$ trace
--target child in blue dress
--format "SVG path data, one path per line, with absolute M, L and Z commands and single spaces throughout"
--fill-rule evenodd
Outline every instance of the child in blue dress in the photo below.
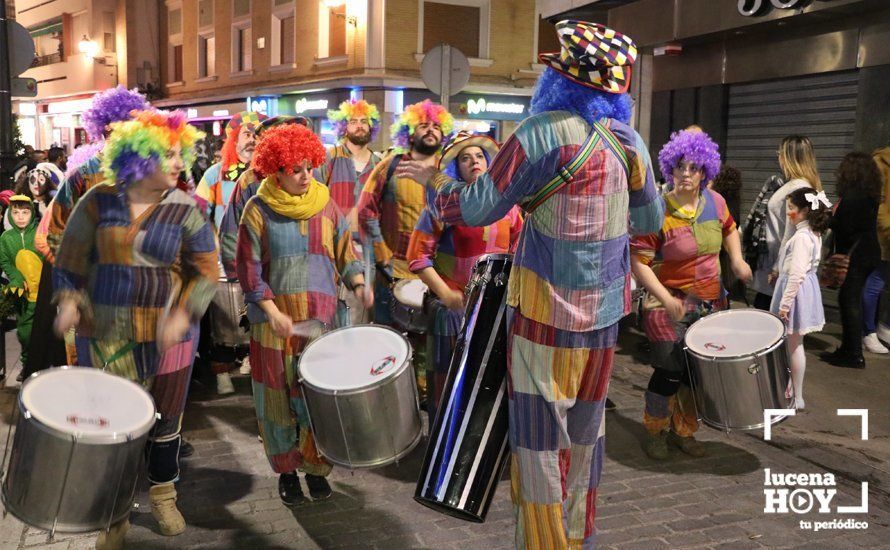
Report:
M 786 397 L 794 396 L 794 408 L 804 410 L 803 383 L 806 361 L 803 339 L 806 334 L 820 331 L 823 327 L 825 320 L 817 272 L 821 253 L 821 236 L 827 228 L 831 217 L 830 204 L 824 194 L 808 187 L 796 190 L 787 196 L 786 212 L 790 223 L 795 226 L 795 232 L 780 252 L 779 260 L 780 272 L 772 299 L 770 311 L 785 320 L 788 336 L 787 343 L 790 355 L 792 380 L 786 393 Z

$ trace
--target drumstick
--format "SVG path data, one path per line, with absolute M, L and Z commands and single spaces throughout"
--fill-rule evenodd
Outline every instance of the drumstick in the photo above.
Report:
M 363 240 L 363 247 L 364 275 L 366 288 L 373 288 L 373 272 L 371 258 L 371 247 L 370 238 L 366 237 Z

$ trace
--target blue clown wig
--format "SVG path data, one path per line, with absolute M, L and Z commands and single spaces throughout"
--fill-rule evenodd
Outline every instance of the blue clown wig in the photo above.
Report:
M 721 161 L 717 145 L 704 131 L 694 130 L 684 130 L 671 134 L 670 140 L 660 151 L 658 157 L 660 171 L 668 184 L 673 186 L 673 170 L 683 161 L 696 164 L 701 167 L 704 173 L 702 185 L 715 178 L 720 171 Z
M 630 122 L 632 111 L 632 101 L 629 94 L 612 94 L 581 85 L 560 74 L 552 68 L 547 68 L 538 80 L 531 100 L 530 111 L 532 115 L 550 111 L 566 111 L 579 115 L 590 125 L 602 118 L 611 118 L 627 124 Z

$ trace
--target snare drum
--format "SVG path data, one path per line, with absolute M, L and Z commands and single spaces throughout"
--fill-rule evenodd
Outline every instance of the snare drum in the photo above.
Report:
M 26 380 L 18 399 L 19 416 L 9 465 L 2 489 L 3 500 L 7 510 L 29 526 L 55 531 L 79 532 L 103 529 L 127 516 L 131 509 L 146 441 L 155 421 L 155 405 L 150 395 L 135 383 L 93 368 L 63 367 L 40 371 Z
M 322 336 L 307 345 L 299 360 L 299 378 L 318 450 L 329 462 L 351 468 L 364 468 L 382 466 L 395 462 L 410 452 L 421 439 L 422 429 L 410 344 L 398 331 L 379 325 L 363 325 L 337 329 Z
M 401 279 L 394 284 L 392 291 L 394 299 L 391 303 L 391 313 L 393 320 L 397 327 L 407 332 L 419 334 L 425 334 L 428 326 L 428 317 L 423 310 L 424 297 L 428 291 L 428 287 L 420 279 Z
M 754 309 L 738 309 L 714 313 L 695 322 L 685 333 L 686 353 L 693 381 L 693 390 L 700 420 L 712 427 L 728 431 L 732 429 L 746 430 L 762 428 L 764 424 L 763 409 L 790 409 L 794 400 L 784 397 L 790 377 L 790 363 L 786 346 L 785 326 L 781 319 L 771 313 Z M 773 419 L 773 424 L 783 420 L 785 415 Z

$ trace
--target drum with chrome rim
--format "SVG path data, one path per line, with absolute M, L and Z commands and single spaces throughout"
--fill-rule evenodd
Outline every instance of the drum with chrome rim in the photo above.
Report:
M 391 304 L 391 313 L 393 320 L 397 327 L 407 332 L 418 334 L 426 334 L 429 319 L 423 307 L 425 297 L 429 289 L 420 279 L 403 279 L 394 283 L 392 288 L 393 300 Z
M 95 368 L 61 367 L 41 371 L 28 378 L 21 389 L 18 401 L 19 414 L 10 462 L 2 488 L 3 500 L 7 510 L 29 526 L 55 531 L 79 532 L 103 529 L 127 516 L 131 509 L 147 438 L 155 420 L 155 405 L 150 395 L 138 384 Z
M 362 325 L 333 330 L 309 343 L 299 359 L 299 378 L 318 450 L 329 462 L 350 468 L 363 468 L 383 466 L 397 461 L 411 451 L 421 439 L 422 429 L 410 344 L 400 333 L 391 328 L 378 325 Z
M 695 322 L 685 333 L 685 344 L 698 414 L 701 420 L 712 427 L 728 431 L 733 429 L 744 430 L 762 428 L 764 424 L 764 409 L 792 409 L 793 399 L 785 397 L 790 377 L 790 363 L 786 346 L 785 323 L 772 313 L 754 309 L 737 309 L 713 313 Z M 773 419 L 773 424 L 785 419 L 785 415 Z

